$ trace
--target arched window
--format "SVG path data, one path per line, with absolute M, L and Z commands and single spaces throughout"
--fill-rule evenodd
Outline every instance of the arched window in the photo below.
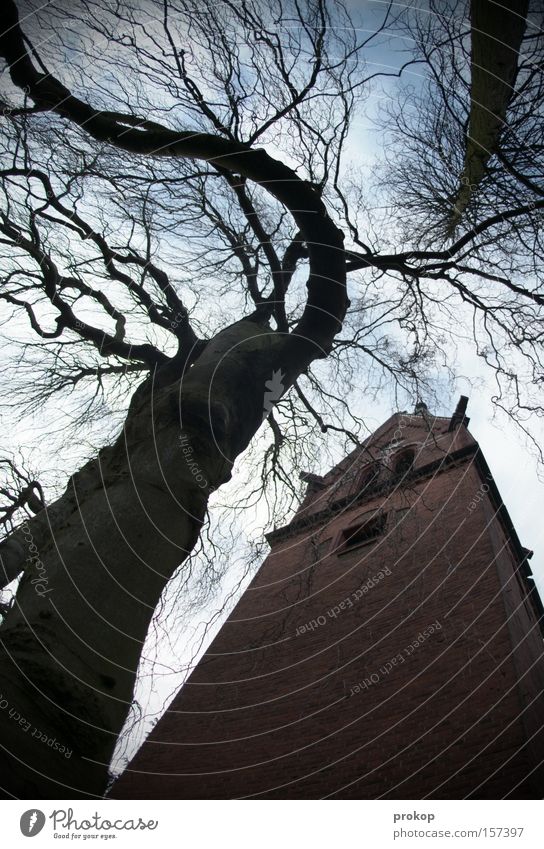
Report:
M 393 470 L 395 475 L 403 476 L 409 472 L 413 466 L 415 457 L 415 453 L 413 449 L 408 449 L 401 452 L 395 457 Z
M 376 481 L 379 474 L 379 466 L 376 462 L 364 467 L 357 483 L 357 492 L 362 492 L 371 486 Z

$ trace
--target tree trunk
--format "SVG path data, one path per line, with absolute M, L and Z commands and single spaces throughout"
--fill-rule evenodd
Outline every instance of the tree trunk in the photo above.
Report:
M 285 357 L 294 358 L 288 339 L 246 319 L 218 334 L 183 378 L 161 387 L 160 371 L 153 391 L 142 399 L 136 392 L 120 438 L 72 477 L 64 496 L 17 532 L 18 546 L 27 548 L 18 568 L 26 567 L 13 607 L 0 629 L 0 767 L 5 793 L 24 798 L 70 798 L 102 796 L 108 779 L 108 764 L 132 701 L 137 666 L 151 618 L 165 584 L 196 543 L 205 515 L 209 492 L 228 480 L 235 457 L 246 447 L 263 419 L 266 383 L 280 369 L 285 389 L 296 374 L 287 372 Z
M 152 396 L 136 391 L 121 437 L 73 477 L 65 494 L 0 548 L 6 579 L 28 566 L 17 593 L 16 605 L 0 629 L 0 766 L 9 778 L 9 794 L 33 798 L 102 796 L 106 785 L 108 763 L 131 703 L 137 665 L 154 608 L 167 581 L 195 545 L 205 514 L 209 491 L 228 480 L 234 460 L 246 446 L 277 399 L 269 386 L 288 388 L 314 358 L 328 355 L 348 308 L 343 234 L 336 228 L 315 188 L 265 152 L 220 136 L 170 129 L 136 116 L 97 110 L 74 95 L 28 52 L 14 1 L 7 0 L 0 48 L 14 85 L 25 91 L 38 107 L 53 111 L 80 126 L 95 139 L 137 155 L 200 158 L 259 183 L 290 210 L 309 252 L 308 298 L 301 318 L 289 335 L 271 332 L 267 326 L 245 319 L 218 334 L 183 377 L 163 384 L 161 368 Z
M 528 10 L 528 0 L 504 0 L 500 3 L 489 0 L 474 0 L 471 4 L 471 103 L 463 172 L 461 176 L 461 184 L 454 202 L 449 231 L 450 236 L 459 223 L 475 191 L 485 176 L 487 163 L 496 150 L 508 107 L 513 94 L 518 69 L 519 53 L 525 30 Z

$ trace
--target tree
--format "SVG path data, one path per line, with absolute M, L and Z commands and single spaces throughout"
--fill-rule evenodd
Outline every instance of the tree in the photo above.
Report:
M 262 458 L 280 482 L 290 477 L 282 452 L 296 458 L 301 430 L 335 431 L 356 442 L 342 381 L 359 381 L 367 360 L 417 396 L 431 384 L 430 361 L 444 350 L 444 322 L 467 304 L 475 313 L 474 338 L 499 376 L 514 384 L 512 415 L 524 404 L 516 371 L 506 358 L 520 358 L 532 368 L 530 402 L 537 414 L 543 298 L 539 264 L 542 188 L 534 154 L 528 163 L 511 155 L 509 133 L 527 133 L 542 102 L 542 75 L 533 62 L 541 41 L 531 13 L 511 34 L 519 60 L 491 70 L 504 77 L 500 96 L 486 102 L 487 88 L 478 81 L 478 103 L 494 124 L 473 141 L 469 114 L 483 37 L 470 40 L 469 9 L 453 2 L 453 20 L 430 4 L 431 17 L 389 7 L 380 23 L 362 40 L 344 4 L 322 0 L 223 3 L 197 12 L 184 0 L 110 4 L 104 0 L 25 5 L 8 0 L 6 27 L 0 45 L 10 83 L 6 86 L 2 216 L 3 282 L 0 293 L 21 359 L 20 374 L 32 372 L 38 386 L 16 388 L 30 406 L 94 385 L 80 422 L 90 415 L 100 393 L 133 393 L 117 438 L 69 478 L 65 492 L 44 507 L 44 487 L 10 459 L 5 516 L 10 523 L 0 549 L 5 584 L 19 578 L 17 592 L 0 629 L 4 699 L 0 743 L 11 795 L 37 798 L 103 795 L 111 753 L 130 707 L 142 642 L 163 589 L 193 550 L 206 517 L 209 496 L 231 478 L 233 465 L 267 418 L 274 439 Z M 373 79 L 398 79 L 414 61 L 429 69 L 428 91 L 409 94 L 412 104 L 426 98 L 414 128 L 401 90 L 400 109 L 390 115 L 390 133 L 398 155 L 378 186 L 365 192 L 367 176 L 351 178 L 344 165 L 350 126 Z M 414 52 L 396 72 L 367 72 L 363 58 L 382 33 L 404 29 L 414 38 Z M 389 228 L 366 207 L 379 191 L 388 193 Z M 470 194 L 457 204 L 457 181 L 470 172 Z M 494 145 L 472 172 L 473 145 Z M 492 2 L 473 25 L 488 31 Z M 35 335 L 16 337 L 23 317 Z M 353 276 L 351 305 L 346 294 L 346 274 Z M 410 221 L 402 225 L 403 201 Z M 535 278 L 523 276 L 529 262 Z

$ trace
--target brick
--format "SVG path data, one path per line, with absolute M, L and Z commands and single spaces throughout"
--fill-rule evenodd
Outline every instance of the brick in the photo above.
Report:
M 402 438 L 417 449 L 414 473 L 402 486 L 392 486 L 385 473 L 373 489 L 355 501 L 357 475 L 346 476 L 345 468 L 362 474 L 369 450 L 377 455 L 399 426 L 401 414 L 396 414 L 371 437 L 364 452 L 355 452 L 325 476 L 326 489 L 305 498 L 291 525 L 271 537 L 271 552 L 203 658 L 112 791 L 113 798 L 345 798 L 542 798 L 543 771 L 532 768 L 544 758 L 544 654 L 539 609 L 528 595 L 530 582 L 518 570 L 523 553 L 503 511 L 498 511 L 474 439 L 463 424 L 450 433 L 448 419 L 434 419 L 430 429 L 424 416 L 407 416 Z M 383 535 L 346 554 L 332 553 L 343 532 L 363 514 L 386 510 L 388 522 Z M 442 626 L 409 651 L 419 633 L 437 620 Z M 318 511 L 348 498 L 342 509 L 323 518 Z M 386 569 L 390 571 L 356 598 L 363 583 Z M 316 556 L 316 545 L 330 538 L 330 552 Z M 409 507 L 403 524 L 395 526 L 395 511 Z

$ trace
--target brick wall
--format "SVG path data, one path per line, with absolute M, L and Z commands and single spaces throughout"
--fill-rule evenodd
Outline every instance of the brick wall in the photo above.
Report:
M 542 772 L 537 765 L 544 755 L 542 735 L 543 642 L 534 607 L 526 598 L 526 584 L 516 573 L 519 557 L 507 537 L 474 454 L 476 444 L 464 426 L 450 433 L 447 420 L 436 420 L 431 431 L 422 417 L 409 417 L 402 431 L 403 445 L 416 445 L 415 475 L 392 487 L 384 470 L 381 482 L 357 500 L 352 482 L 343 481 L 346 471 L 364 467 L 398 428 L 398 415 L 383 426 L 359 455 L 353 455 L 327 476 L 316 507 L 308 497 L 289 528 L 272 535 L 272 551 L 190 678 L 111 793 L 116 798 L 503 798 L 542 798 Z M 383 511 L 388 521 L 380 538 L 340 554 L 344 528 Z M 336 498 L 345 500 L 342 510 L 316 516 Z M 332 486 L 336 497 L 326 497 Z

